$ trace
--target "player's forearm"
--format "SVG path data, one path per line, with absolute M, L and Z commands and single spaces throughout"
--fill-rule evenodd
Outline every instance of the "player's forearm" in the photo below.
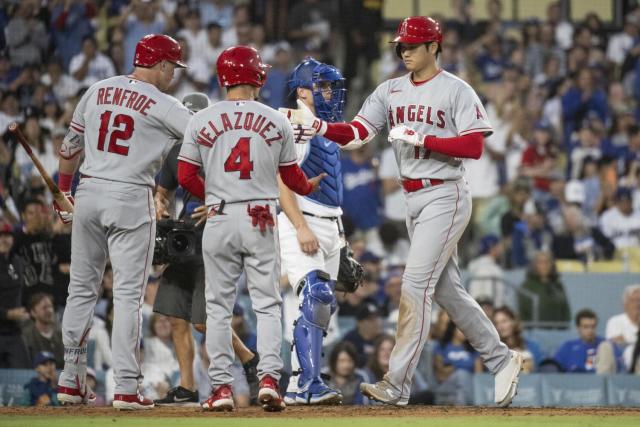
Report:
M 424 147 L 429 150 L 454 157 L 463 158 L 479 159 L 483 151 L 484 136 L 481 132 L 476 132 L 465 135 L 446 138 L 441 138 L 429 135 L 424 137 Z
M 279 197 L 280 205 L 285 214 L 296 229 L 307 223 L 298 204 L 294 192 L 287 187 L 279 175 L 278 179 L 279 189 Z
M 70 192 L 74 175 L 79 163 L 79 158 L 80 157 L 76 156 L 69 159 L 66 159 L 60 156 L 59 163 L 58 186 L 62 192 Z
M 308 195 L 313 189 L 313 187 L 297 164 L 286 166 L 280 166 L 279 169 L 280 177 L 285 185 L 296 193 L 302 195 Z
M 370 137 L 369 133 L 365 127 L 360 123 L 356 121 L 354 121 L 347 123 L 330 123 L 326 122 L 326 130 L 323 126 L 320 130 L 319 133 L 328 139 L 335 142 L 340 145 L 344 146 L 350 143 L 358 140 L 363 141 L 368 141 Z
M 199 166 L 179 160 L 178 163 L 178 183 L 193 195 L 201 200 L 205 200 L 205 187 L 203 178 L 198 175 L 200 168 Z

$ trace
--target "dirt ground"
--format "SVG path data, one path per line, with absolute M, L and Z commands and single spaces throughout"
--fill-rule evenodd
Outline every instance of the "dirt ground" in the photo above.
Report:
M 0 417 L 4 415 L 63 416 L 141 417 L 199 417 L 206 416 L 235 418 L 240 417 L 250 418 L 273 417 L 295 418 L 302 419 L 316 417 L 322 413 L 322 418 L 339 417 L 428 417 L 473 416 L 522 416 L 535 415 L 558 416 L 574 415 L 587 416 L 621 416 L 640 417 L 640 408 L 508 408 L 458 407 L 410 406 L 403 408 L 384 406 L 329 406 L 325 407 L 290 407 L 280 413 L 266 413 L 260 407 L 240 408 L 231 413 L 204 412 L 197 408 L 156 408 L 146 411 L 118 411 L 108 407 L 44 407 L 40 408 L 22 407 L 0 407 Z

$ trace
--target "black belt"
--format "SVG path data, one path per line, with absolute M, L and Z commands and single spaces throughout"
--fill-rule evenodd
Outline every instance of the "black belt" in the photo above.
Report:
M 340 218 L 341 217 L 335 216 L 323 216 L 317 215 L 304 211 L 302 211 L 302 214 L 308 216 L 323 219 L 334 221 L 338 221 Z

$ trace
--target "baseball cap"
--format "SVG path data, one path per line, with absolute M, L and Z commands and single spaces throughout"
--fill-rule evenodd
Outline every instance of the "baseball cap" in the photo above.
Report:
M 550 122 L 546 120 L 539 120 L 535 125 L 534 129 L 537 130 L 541 130 L 545 131 L 550 132 L 554 129 L 553 128 Z
M 381 314 L 378 308 L 373 302 L 367 302 L 361 306 L 356 314 L 356 318 L 358 321 L 367 319 L 370 317 L 375 316 L 377 317 Z
M 631 200 L 632 198 L 632 192 L 630 188 L 626 187 L 619 187 L 616 192 L 615 197 L 616 200 L 628 199 Z
M 483 236 L 480 241 L 480 252 L 481 254 L 485 254 L 489 252 L 496 244 L 498 244 L 500 240 L 496 235 L 492 234 L 488 234 L 488 235 Z
M 206 108 L 209 106 L 209 99 L 206 94 L 202 93 L 194 92 L 195 93 L 190 93 L 184 96 L 182 100 L 183 105 L 187 108 L 194 113 Z
M 365 251 L 361 256 L 359 261 L 362 263 L 369 262 L 371 262 L 375 263 L 380 262 L 380 257 L 379 257 L 372 252 L 370 251 Z
M 55 362 L 55 357 L 53 353 L 48 351 L 41 351 L 35 356 L 33 364 L 34 368 L 49 361 L 51 361 Z

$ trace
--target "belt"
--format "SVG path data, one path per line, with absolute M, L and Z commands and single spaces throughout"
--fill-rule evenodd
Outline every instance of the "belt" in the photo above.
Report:
M 301 211 L 303 215 L 317 218 L 329 220 L 334 221 L 338 221 L 340 217 L 336 216 L 322 216 L 311 213 L 305 211 Z
M 406 192 L 414 192 L 424 188 L 427 188 L 438 185 L 442 184 L 446 181 L 439 179 L 431 179 L 425 178 L 427 179 L 402 179 L 402 186 Z

